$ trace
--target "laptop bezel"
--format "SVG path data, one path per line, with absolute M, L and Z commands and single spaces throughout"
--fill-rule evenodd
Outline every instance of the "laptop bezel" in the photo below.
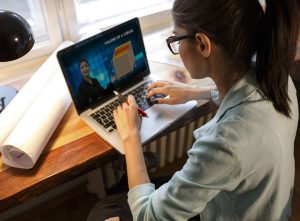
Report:
M 103 98 L 92 103 L 83 108 L 79 105 L 77 97 L 73 89 L 68 80 L 68 71 L 65 70 L 62 60 L 62 56 L 67 53 L 71 53 L 74 49 L 78 49 L 78 47 L 83 47 L 87 44 L 91 43 L 91 42 L 100 38 L 105 35 L 109 35 L 123 27 L 131 23 L 137 24 L 138 33 L 135 35 L 138 35 L 140 39 L 141 45 L 141 49 L 144 55 L 145 69 L 144 71 L 135 76 L 133 75 L 131 76 L 132 80 L 131 82 L 137 82 L 142 80 L 150 74 L 150 70 L 146 52 L 143 38 L 140 25 L 138 18 L 134 18 L 115 26 L 102 32 L 78 42 L 72 45 L 57 52 L 57 56 L 58 62 L 62 71 L 65 81 L 67 85 L 77 112 L 79 115 L 89 109 L 92 109 L 109 100 L 114 97 L 114 94 L 112 93 L 103 97 Z M 115 89 L 122 91 L 126 88 L 126 82 L 125 82 Z

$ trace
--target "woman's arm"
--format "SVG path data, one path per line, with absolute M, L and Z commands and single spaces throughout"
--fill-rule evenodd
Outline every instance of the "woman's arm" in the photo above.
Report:
M 163 104 L 179 104 L 184 103 L 191 100 L 203 100 L 201 99 L 207 100 L 211 99 L 211 92 L 212 90 L 216 90 L 216 86 L 212 85 L 207 86 L 203 86 L 191 85 L 183 83 L 166 81 L 159 81 L 150 85 L 147 89 L 149 92 L 147 96 L 147 98 L 148 98 L 156 94 L 163 94 L 168 95 L 167 97 L 163 98 L 159 98 L 158 97 L 157 102 Z
M 136 186 L 147 183 L 150 183 L 150 181 L 145 164 L 140 138 L 137 136 L 132 136 L 132 137 L 123 141 L 123 146 L 126 154 L 125 154 L 127 170 L 128 182 L 129 189 L 131 189 Z
M 140 137 L 141 119 L 138 115 L 137 108 L 134 97 L 130 94 L 128 97 L 128 102 L 120 106 L 115 110 L 113 112 L 116 124 L 122 141 L 125 154 L 127 169 L 128 181 L 129 189 L 141 184 L 150 183 L 149 177 L 146 169 Z

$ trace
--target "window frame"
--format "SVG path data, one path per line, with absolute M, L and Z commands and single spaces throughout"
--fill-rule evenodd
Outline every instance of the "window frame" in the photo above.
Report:
M 37 43 L 35 43 L 33 48 L 29 53 L 22 57 L 16 60 L 8 62 L 4 62 L 0 63 L 0 69 L 23 62 L 36 59 L 50 54 L 57 48 L 59 44 L 63 42 L 63 39 L 61 34 L 60 25 L 56 8 L 57 8 L 56 3 L 56 1 L 50 0 L 40 0 L 41 6 L 43 12 L 47 33 L 48 31 L 48 39 L 44 41 Z
M 170 13 L 173 2 L 169 0 L 169 3 L 164 3 L 164 5 L 155 5 L 149 8 L 143 9 L 138 10 L 123 14 L 114 18 L 110 18 L 105 20 L 92 23 L 84 27 L 80 28 L 77 22 L 76 12 L 75 5 L 75 0 L 57 0 L 59 5 L 60 21 L 62 25 L 63 35 L 64 40 L 70 40 L 75 42 L 81 39 L 105 30 L 113 26 L 130 19 L 134 17 L 139 17 L 142 28 L 142 31 L 147 31 L 167 25 L 171 25 L 171 17 Z

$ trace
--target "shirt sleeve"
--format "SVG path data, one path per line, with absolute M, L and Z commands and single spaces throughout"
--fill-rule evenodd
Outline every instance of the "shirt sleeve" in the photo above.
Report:
M 221 191 L 231 191 L 240 183 L 243 171 L 239 160 L 234 152 L 226 143 L 219 139 L 206 137 L 196 141 L 191 149 L 188 153 L 188 159 L 182 170 L 176 172 L 169 182 L 165 184 L 155 191 L 154 184 L 145 184 L 137 186 L 129 191 L 128 196 L 128 202 L 132 212 L 134 220 L 147 220 L 151 221 L 158 220 L 186 220 L 202 212 L 206 204 Z

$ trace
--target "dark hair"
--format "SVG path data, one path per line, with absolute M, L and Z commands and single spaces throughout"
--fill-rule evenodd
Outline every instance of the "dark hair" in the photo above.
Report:
M 88 63 L 87 59 L 84 58 L 80 60 L 79 65 L 79 69 L 81 64 L 83 62 L 84 62 L 88 64 L 89 66 L 89 61 Z
M 185 29 L 192 34 L 199 32 L 203 32 L 224 50 L 232 62 L 236 62 L 240 64 L 251 65 L 254 55 L 256 55 L 256 76 L 260 87 L 266 98 L 272 102 L 275 109 L 286 116 L 290 117 L 289 98 L 287 90 L 288 76 L 295 58 L 296 44 L 299 32 L 299 6 L 296 0 L 266 0 L 266 10 L 264 11 L 258 0 L 175 0 L 173 7 L 172 13 L 175 25 Z

